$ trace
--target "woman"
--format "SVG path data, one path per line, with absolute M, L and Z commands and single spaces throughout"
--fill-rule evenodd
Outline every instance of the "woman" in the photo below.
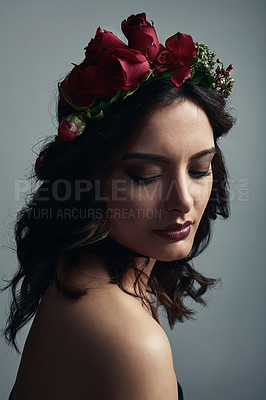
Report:
M 216 281 L 203 277 L 189 262 L 207 246 L 211 232 L 211 221 L 219 215 L 226 219 L 229 214 L 226 172 L 217 139 L 228 132 L 234 121 L 225 108 L 226 99 L 232 90 L 231 64 L 226 70 L 218 58 L 218 67 L 214 70 L 214 56 L 205 45 L 195 44 L 189 35 L 177 33 L 167 40 L 164 46 L 159 43 L 154 27 L 150 25 L 144 13 L 132 16 L 122 22 L 122 29 L 129 41 L 127 46 L 110 32 L 97 29 L 96 35 L 87 46 L 84 62 L 75 66 L 67 78 L 59 85 L 58 136 L 44 147 L 35 164 L 35 174 L 41 185 L 18 216 L 16 227 L 17 251 L 20 267 L 9 285 L 12 289 L 13 301 L 5 333 L 9 342 L 16 346 L 16 334 L 21 327 L 35 315 L 24 349 L 15 385 L 11 395 L 12 400 L 51 399 L 141 399 L 183 399 L 182 390 L 176 379 L 170 346 L 157 312 L 160 305 L 165 308 L 171 329 L 175 323 L 190 317 L 193 313 L 183 302 L 188 295 L 204 305 L 202 296 Z

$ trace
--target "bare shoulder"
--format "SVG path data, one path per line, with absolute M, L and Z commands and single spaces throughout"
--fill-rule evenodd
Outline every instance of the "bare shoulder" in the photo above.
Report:
M 59 337 L 62 349 L 68 348 L 67 358 L 62 350 L 57 359 L 63 359 L 66 366 L 71 359 L 71 365 L 75 364 L 75 370 L 69 378 L 73 383 L 73 374 L 79 385 L 79 389 L 84 395 L 89 393 L 99 400 L 111 399 L 122 400 L 164 400 L 177 400 L 177 383 L 174 371 L 171 348 L 167 336 L 162 328 L 144 309 L 132 296 L 124 294 L 119 288 L 111 290 L 97 291 L 92 291 L 90 295 L 76 301 L 72 301 L 63 297 L 56 299 L 52 296 L 45 308 L 50 310 L 53 304 L 53 312 L 49 311 L 50 322 L 49 326 L 53 325 L 53 337 L 58 342 Z M 58 343 L 53 347 L 53 351 L 59 352 Z M 60 368 L 54 374 L 58 378 Z
M 99 400 L 108 398 L 119 400 L 150 400 L 177 399 L 177 383 L 174 371 L 171 347 L 167 336 L 160 325 L 131 297 L 122 296 L 118 295 L 112 295 L 107 305 L 102 307 L 98 313 L 94 326 L 94 332 L 90 338 L 91 342 L 87 342 L 89 355 L 93 356 L 93 363 L 100 372 L 102 385 L 101 390 L 98 394 Z M 87 320 L 90 325 L 91 315 Z M 93 342 L 93 350 L 91 347 Z
M 177 383 L 173 366 L 171 349 L 168 339 L 160 330 L 150 326 L 143 330 L 139 324 L 139 329 L 126 330 L 122 331 L 118 338 L 119 342 L 113 344 L 113 340 L 108 343 L 106 352 L 101 356 L 105 361 L 104 375 L 108 392 L 102 394 L 111 394 L 110 398 L 128 400 L 148 400 L 152 398 L 154 400 L 161 400 L 166 399 L 173 400 L 177 400 Z M 145 323 L 144 320 L 139 320 L 138 323 Z

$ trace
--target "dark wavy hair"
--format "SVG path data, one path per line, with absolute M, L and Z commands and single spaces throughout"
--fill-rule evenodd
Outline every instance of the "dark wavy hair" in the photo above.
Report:
M 121 159 L 126 147 L 133 140 L 138 130 L 156 110 L 184 100 L 190 100 L 205 111 L 213 129 L 215 145 L 217 150 L 212 162 L 213 176 L 213 186 L 209 201 L 198 228 L 190 254 L 185 259 L 168 262 L 156 261 L 148 282 L 147 290 L 156 300 L 156 307 L 163 306 L 167 313 L 169 324 L 172 330 L 177 320 L 181 321 L 192 316 L 194 312 L 184 304 L 185 297 L 190 297 L 198 303 L 205 304 L 203 294 L 215 283 L 215 279 L 208 279 L 195 270 L 190 261 L 207 247 L 211 234 L 211 220 L 215 220 L 218 215 L 228 219 L 229 213 L 228 188 L 227 175 L 222 154 L 216 140 L 227 133 L 233 125 L 234 119 L 226 109 L 225 99 L 215 91 L 196 86 L 187 82 L 178 88 L 169 80 L 160 80 L 140 88 L 125 100 L 112 103 L 101 121 L 88 120 L 85 132 L 73 141 L 54 140 L 44 146 L 45 159 L 39 166 L 34 176 L 40 184 L 38 189 L 29 196 L 23 209 L 18 213 L 15 228 L 16 249 L 19 265 L 17 272 L 5 288 L 11 288 L 12 298 L 7 324 L 4 332 L 7 341 L 16 347 L 16 337 L 18 330 L 33 317 L 45 292 L 52 281 L 65 296 L 77 298 L 87 293 L 88 288 L 71 286 L 69 277 L 77 264 L 83 249 L 99 256 L 110 276 L 110 282 L 117 285 L 126 292 L 139 297 L 145 304 L 144 293 L 137 293 L 136 287 L 141 276 L 145 275 L 145 263 L 142 271 L 136 268 L 135 259 L 137 254 L 115 242 L 108 236 L 110 224 L 105 212 L 105 203 L 96 196 L 96 186 Z M 122 283 L 125 273 L 129 268 L 133 269 L 136 277 L 135 284 L 135 294 L 127 292 Z M 74 111 L 71 107 L 58 103 L 58 122 Z M 76 181 L 85 185 L 77 199 L 75 190 Z M 85 217 L 87 209 L 94 211 Z M 66 196 L 66 182 L 69 196 Z M 72 210 L 79 210 L 74 216 Z M 59 211 L 62 218 L 57 218 Z

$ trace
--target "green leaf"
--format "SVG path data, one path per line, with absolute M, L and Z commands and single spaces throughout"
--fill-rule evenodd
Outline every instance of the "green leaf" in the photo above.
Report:
M 99 120 L 103 119 L 104 115 L 104 111 L 102 109 L 98 114 L 92 117 L 90 117 L 94 120 Z
M 145 75 L 142 81 L 144 81 L 144 82 L 148 80 L 151 76 L 155 76 L 153 71 L 151 68 Z
M 92 115 L 90 110 L 88 109 L 87 113 L 86 114 L 87 118 L 94 120 L 100 120 L 104 117 L 104 113 L 102 109 L 101 108 L 100 112 L 95 115 Z
M 110 103 L 111 104 L 118 100 L 121 94 L 121 91 L 119 91 L 111 98 Z
M 135 93 L 139 88 L 140 86 L 139 84 L 135 89 L 127 91 L 126 95 L 124 96 L 123 100 Z

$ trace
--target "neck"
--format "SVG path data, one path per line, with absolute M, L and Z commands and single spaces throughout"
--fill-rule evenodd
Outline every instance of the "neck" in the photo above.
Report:
M 140 275 L 136 289 L 138 294 L 141 292 L 146 295 L 147 293 L 147 287 L 150 275 L 155 264 L 156 260 L 152 259 L 148 259 L 148 261 L 144 258 L 139 257 L 135 259 L 136 267 L 139 271 L 145 273 Z M 134 283 L 136 279 L 136 275 L 135 274 L 133 269 L 128 269 L 125 274 L 123 281 L 123 284 L 126 289 L 135 291 L 134 290 Z M 136 270 L 135 272 L 138 273 Z
M 132 268 L 128 268 L 125 273 L 122 282 L 123 287 L 128 291 L 132 293 L 142 294 L 149 299 L 147 291 L 147 287 L 150 275 L 155 264 L 156 260 L 143 257 L 137 257 L 134 259 L 136 267 L 138 271 L 134 271 Z M 99 284 L 99 280 L 104 284 L 108 284 L 110 278 L 108 273 L 100 256 L 86 252 L 82 256 L 80 266 L 77 272 L 82 272 L 82 276 L 89 278 L 90 281 L 96 279 Z M 136 288 L 136 293 L 134 287 L 135 280 L 139 273 L 140 275 Z

